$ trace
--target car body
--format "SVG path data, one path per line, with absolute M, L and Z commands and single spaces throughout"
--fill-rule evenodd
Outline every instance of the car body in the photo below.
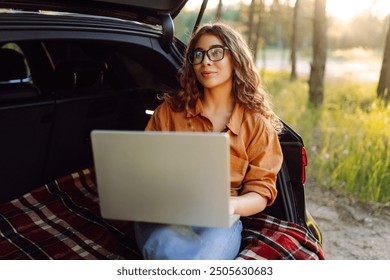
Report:
M 162 102 L 155 97 L 162 92 L 175 92 L 179 86 L 177 79 L 177 72 L 184 58 L 185 44 L 175 37 L 173 19 L 186 4 L 186 0 L 157 1 L 126 0 L 72 1 L 0 1 L 0 154 L 0 172 L 1 192 L 0 203 L 4 203 L 54 179 L 93 165 L 90 134 L 93 129 L 143 130 L 149 118 L 148 112 L 152 111 Z M 285 123 L 286 132 L 279 136 L 285 159 L 277 181 L 278 197 L 274 204 L 264 211 L 272 216 L 304 226 L 321 242 L 321 233 L 306 209 L 304 183 L 307 160 L 302 138 Z M 11 59 L 19 60 L 18 67 Z

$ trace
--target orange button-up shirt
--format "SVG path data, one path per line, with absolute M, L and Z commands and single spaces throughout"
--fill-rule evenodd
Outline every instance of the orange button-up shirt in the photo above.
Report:
M 277 133 L 268 121 L 260 113 L 247 109 L 237 103 L 234 108 L 230 119 L 226 126 L 226 131 L 229 136 L 230 140 L 231 196 L 241 195 L 250 192 L 255 192 L 268 199 L 267 205 L 271 205 L 274 201 L 277 195 L 276 182 L 277 173 L 279 172 L 283 160 L 283 156 Z M 167 102 L 163 102 L 155 111 L 148 123 L 145 130 L 158 131 L 184 131 L 213 132 L 213 124 L 204 114 L 202 103 L 199 99 L 196 106 L 188 111 L 174 112 L 170 107 Z

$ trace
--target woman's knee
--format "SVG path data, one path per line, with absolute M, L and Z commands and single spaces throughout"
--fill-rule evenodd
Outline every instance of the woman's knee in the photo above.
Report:
M 201 235 L 204 242 L 201 250 L 199 254 L 196 258 L 201 259 L 211 259 L 220 260 L 227 259 L 225 260 L 234 259 L 238 255 L 241 244 L 241 239 L 242 225 L 241 221 L 237 221 L 231 228 L 204 228 L 199 234 Z
M 210 228 L 178 226 L 171 225 L 151 224 L 140 224 L 136 226 L 136 233 L 137 243 L 145 259 L 234 259 L 239 251 L 241 243 L 241 236 L 242 226 L 241 221 L 237 221 L 232 227 L 227 229 L 223 228 Z
M 146 241 L 142 244 L 139 244 L 140 249 L 145 259 L 156 259 L 160 260 L 167 259 L 190 259 L 198 253 L 201 241 L 198 235 L 193 231 L 191 227 L 168 225 L 155 225 L 151 231 L 150 228 L 147 232 L 148 236 L 142 238 Z M 142 232 L 138 232 L 138 234 L 142 234 Z

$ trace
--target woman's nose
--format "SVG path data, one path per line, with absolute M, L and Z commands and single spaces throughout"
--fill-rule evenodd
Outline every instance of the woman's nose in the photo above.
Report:
M 211 64 L 212 62 L 209 58 L 207 54 L 205 54 L 203 59 L 202 64 Z

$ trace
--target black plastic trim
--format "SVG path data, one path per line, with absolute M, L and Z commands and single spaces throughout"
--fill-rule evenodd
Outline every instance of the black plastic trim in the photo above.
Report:
M 174 36 L 174 23 L 170 14 L 162 14 L 160 15 L 162 26 L 162 36 L 160 42 L 162 48 L 168 53 L 170 52 L 170 48 L 173 42 Z

